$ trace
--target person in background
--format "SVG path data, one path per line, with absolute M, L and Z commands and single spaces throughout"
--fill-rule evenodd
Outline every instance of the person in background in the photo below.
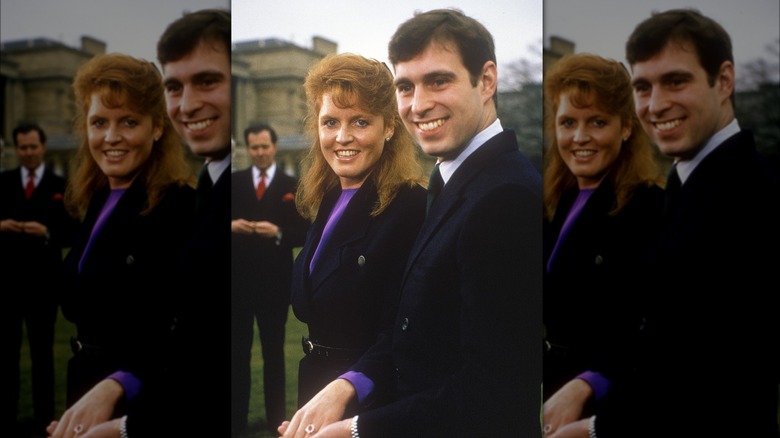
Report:
M 296 317 L 307 324 L 309 335 L 302 340 L 304 356 L 299 364 L 298 405 L 302 406 L 330 382 L 346 372 L 375 341 L 382 327 L 382 321 L 393 318 L 403 271 L 408 255 L 425 215 L 426 192 L 422 185 L 422 170 L 416 158 L 416 149 L 398 114 L 392 74 L 384 64 L 353 54 L 327 56 L 309 70 L 304 85 L 308 104 L 307 129 L 314 140 L 305 160 L 297 200 L 299 211 L 314 222 L 301 252 L 295 263 L 292 298 Z
M 284 344 L 286 323 L 289 309 L 293 259 L 293 248 L 303 244 L 308 224 L 296 211 L 294 194 L 297 188 L 297 179 L 284 173 L 275 160 L 277 149 L 277 134 L 271 126 L 264 124 L 254 124 L 245 129 L 244 136 L 252 167 L 232 173 L 231 189 L 232 229 L 231 321 L 232 325 L 232 417 L 231 434 L 238 435 L 246 428 L 251 384 L 251 353 L 256 320 L 262 349 L 263 365 L 263 384 L 267 425 L 273 432 L 286 417 Z
M 7 374 L 0 385 L 2 401 L 2 423 L 8 427 L 18 427 L 17 435 L 43 431 L 54 416 L 54 357 L 53 353 L 54 329 L 57 314 L 58 294 L 62 279 L 63 248 L 71 246 L 74 222 L 67 214 L 63 203 L 66 181 L 45 165 L 46 134 L 38 124 L 21 122 L 13 131 L 15 150 L 20 162 L 20 167 L 0 173 L 0 266 L 8 273 L 9 281 L 4 286 L 5 299 L 0 325 L 10 341 L 10 347 L 2 356 L 2 367 Z M 34 421 L 27 431 L 17 420 L 20 385 L 20 354 L 24 326 L 26 326 L 32 366 L 31 372 Z
M 566 411 L 566 401 L 552 395 L 565 384 L 590 386 L 599 400 L 609 387 L 606 378 L 598 371 L 604 365 L 628 356 L 636 340 L 632 338 L 640 322 L 637 293 L 632 293 L 629 285 L 644 281 L 640 275 L 647 253 L 657 238 L 664 201 L 659 167 L 653 155 L 653 148 L 635 113 L 631 80 L 627 70 L 618 62 L 590 54 L 565 55 L 548 69 L 544 81 L 547 114 L 546 131 L 550 139 L 544 176 L 545 226 L 544 324 L 546 333 L 543 377 L 545 400 L 545 432 L 550 433 L 582 413 Z
M 428 188 L 430 200 L 427 215 L 412 248 L 402 277 L 396 319 L 382 331 L 374 344 L 346 374 L 331 382 L 279 428 L 285 437 L 304 437 L 313 430 L 317 437 L 482 436 L 538 436 L 541 432 L 541 362 L 542 252 L 541 177 L 519 149 L 514 131 L 503 129 L 495 111 L 498 77 L 493 38 L 482 24 L 456 10 L 446 9 L 419 13 L 399 27 L 389 43 L 389 58 L 395 69 L 394 81 L 399 112 L 404 125 L 425 153 L 438 159 Z M 359 414 L 351 417 L 351 403 L 361 407 Z M 376 400 L 388 400 L 380 405 L 371 405 Z

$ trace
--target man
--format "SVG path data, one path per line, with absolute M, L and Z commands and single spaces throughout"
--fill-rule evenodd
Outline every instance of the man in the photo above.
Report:
M 648 263 L 645 318 L 641 331 L 641 344 L 635 366 L 613 379 L 612 388 L 599 406 L 596 416 L 561 429 L 554 437 L 747 436 L 778 437 L 777 403 L 780 368 L 776 353 L 780 340 L 776 301 L 778 282 L 775 272 L 778 266 L 780 183 L 756 151 L 752 133 L 741 128 L 734 116 L 734 64 L 729 35 L 719 24 L 693 10 L 670 10 L 653 16 L 638 25 L 626 44 L 627 59 L 632 68 L 636 110 L 644 128 L 662 152 L 676 161 L 669 179 L 663 234 Z
M 245 144 L 254 165 L 249 168 L 232 174 L 232 274 L 231 278 L 232 300 L 232 391 L 232 434 L 237 435 L 246 427 L 251 382 L 250 363 L 256 318 L 262 346 L 266 419 L 273 432 L 285 418 L 285 372 L 284 355 L 285 325 L 288 313 L 293 262 L 292 249 L 303 244 L 308 224 L 296 211 L 294 195 L 297 187 L 296 179 L 284 173 L 274 162 L 277 149 L 277 134 L 268 124 L 254 124 L 244 131 Z
M 150 354 L 162 344 L 164 352 L 157 360 L 154 369 L 137 370 L 140 386 L 128 391 L 127 382 L 116 385 L 115 380 L 107 379 L 99 384 L 79 402 L 98 407 L 125 398 L 128 415 L 86 429 L 80 438 L 115 437 L 222 436 L 229 424 L 230 408 L 228 403 L 230 342 L 230 97 L 231 83 L 230 60 L 230 14 L 222 10 L 202 10 L 187 14 L 168 26 L 158 42 L 158 60 L 162 66 L 168 114 L 174 126 L 194 153 L 206 160 L 198 182 L 198 206 L 194 220 L 194 234 L 179 260 L 171 260 L 171 268 L 181 272 L 181 283 L 161 294 L 160 305 L 170 306 L 172 316 L 167 330 L 157 339 L 150 339 Z M 128 393 L 138 394 L 127 400 Z
M 401 287 L 401 296 L 395 323 L 344 377 L 331 383 L 279 430 L 286 436 L 303 436 L 306 431 L 316 431 L 318 437 L 481 436 L 538 436 L 541 432 L 539 418 L 541 394 L 541 216 L 541 184 L 539 174 L 519 151 L 514 132 L 503 129 L 497 118 L 495 100 L 497 72 L 492 36 L 481 24 L 455 10 L 435 10 L 417 15 L 400 26 L 389 44 L 389 57 L 395 68 L 399 112 L 407 128 L 426 153 L 437 157 L 443 186 L 433 197 L 429 212 L 411 252 Z M 364 410 L 356 417 L 340 421 L 347 404 L 357 402 Z M 372 400 L 389 394 L 393 401 L 383 406 L 371 406 Z
M 33 428 L 41 432 L 54 416 L 54 364 L 53 353 L 54 327 L 57 311 L 57 292 L 62 271 L 62 248 L 70 245 L 73 222 L 66 213 L 63 203 L 63 196 L 66 184 L 64 178 L 56 175 L 45 165 L 46 137 L 44 130 L 36 124 L 22 123 L 12 132 L 21 167 L 0 173 L 0 266 L 15 279 L 9 279 L 4 288 L 6 296 L 2 320 L 4 334 L 9 337 L 11 343 L 8 350 L 3 356 L 3 369 L 10 370 L 11 377 L 5 380 L 0 391 L 3 398 L 3 424 L 10 425 L 16 424 L 19 392 L 19 365 L 23 323 L 26 324 L 31 357 L 34 419 Z

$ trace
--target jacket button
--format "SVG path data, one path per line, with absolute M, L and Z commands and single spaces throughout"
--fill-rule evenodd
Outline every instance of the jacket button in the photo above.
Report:
M 401 327 L 402 331 L 406 331 L 408 328 L 409 324 L 409 320 L 408 318 L 404 318 L 402 322 Z
M 134 262 L 134 257 L 132 255 L 128 255 L 126 259 L 126 264 L 128 265 L 132 265 Z
M 357 262 L 360 267 L 362 267 L 365 265 L 366 261 L 365 257 L 362 255 L 361 254 L 358 258 Z
M 603 262 L 603 257 L 600 255 L 598 255 L 595 257 L 595 261 L 594 261 L 597 266 L 602 264 Z

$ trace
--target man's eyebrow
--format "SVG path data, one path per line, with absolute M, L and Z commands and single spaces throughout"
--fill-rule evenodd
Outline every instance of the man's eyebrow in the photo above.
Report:
M 452 79 L 456 77 L 456 75 L 454 72 L 446 70 L 436 70 L 438 71 L 427 72 L 423 77 L 423 82 L 429 82 L 435 79 L 441 78 Z M 394 85 L 397 86 L 403 84 L 411 83 L 412 81 L 404 77 L 400 77 L 394 80 Z

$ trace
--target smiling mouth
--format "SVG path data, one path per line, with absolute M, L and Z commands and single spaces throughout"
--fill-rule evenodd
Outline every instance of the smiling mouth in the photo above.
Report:
M 419 129 L 423 131 L 429 131 L 437 128 L 443 125 L 445 121 L 445 119 L 438 119 L 430 122 L 416 123 Z
M 212 125 L 216 118 L 208 119 L 196 122 L 185 122 L 183 123 L 186 128 L 193 131 L 196 131 L 205 129 Z
M 338 158 L 347 158 L 356 156 L 359 152 L 355 150 L 339 150 L 335 152 Z
M 672 129 L 678 126 L 682 123 L 682 119 L 676 119 L 671 121 L 663 122 L 654 122 L 653 125 L 655 128 L 661 131 L 667 131 Z
M 104 152 L 107 157 L 112 158 L 117 158 L 126 155 L 128 152 L 124 150 L 109 150 Z
M 589 157 L 597 153 L 596 152 L 595 150 L 575 150 L 577 151 L 573 151 L 574 156 L 580 158 Z

